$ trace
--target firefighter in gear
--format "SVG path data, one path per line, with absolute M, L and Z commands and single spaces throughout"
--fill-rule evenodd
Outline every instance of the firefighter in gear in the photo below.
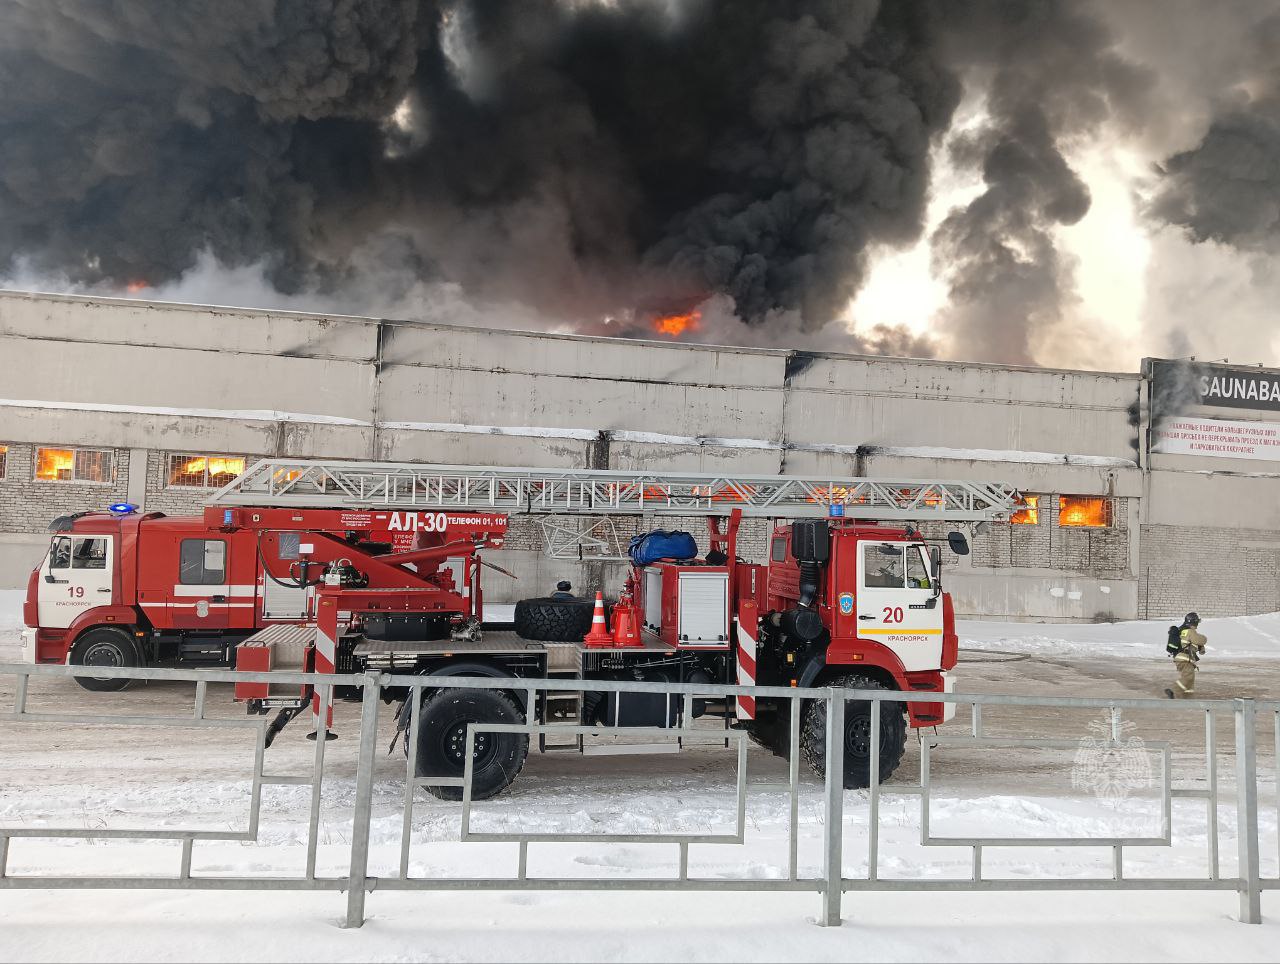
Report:
M 1197 613 L 1191 611 L 1184 619 L 1181 626 L 1177 627 L 1177 652 L 1172 653 L 1178 673 L 1178 677 L 1173 689 L 1166 689 L 1165 693 L 1170 699 L 1187 698 L 1193 695 L 1199 658 L 1204 653 L 1207 639 L 1198 630 L 1200 619 Z

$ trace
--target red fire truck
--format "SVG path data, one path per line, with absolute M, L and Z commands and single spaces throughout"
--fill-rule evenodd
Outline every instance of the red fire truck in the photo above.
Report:
M 332 585 L 418 590 L 419 612 L 365 627 L 370 634 L 413 632 L 421 638 L 477 638 L 482 607 L 478 549 L 502 545 L 508 518 L 501 513 L 385 511 L 209 507 L 201 517 L 174 518 L 157 513 L 139 514 L 126 504 L 107 511 L 79 513 L 54 519 L 49 552 L 30 576 L 24 610 L 26 652 L 31 662 L 113 666 L 231 666 L 237 644 L 266 626 L 314 623 L 315 593 L 327 574 Z M 94 691 L 126 688 L 128 680 L 78 677 L 80 684 Z
M 942 589 L 941 550 L 915 527 L 927 522 L 974 523 L 1005 517 L 1021 505 L 1019 493 L 999 483 L 570 471 L 267 459 L 216 493 L 202 518 L 181 520 L 116 513 L 58 520 L 49 555 L 32 576 L 26 609 L 37 660 L 136 666 L 165 659 L 227 661 L 245 670 L 384 671 L 441 678 L 414 706 L 405 693 L 396 717 L 404 730 L 418 712 L 418 775 L 461 777 L 465 729 L 470 722 L 562 721 L 600 726 L 675 726 L 683 707 L 660 697 L 592 690 L 591 680 L 887 689 L 912 696 L 881 705 L 880 774 L 887 779 L 901 760 L 908 727 L 934 726 L 948 719 L 947 705 L 923 697 L 949 691 L 958 648 L 951 599 Z M 621 601 L 641 625 L 635 641 L 607 647 L 583 643 L 591 612 L 587 600 L 529 599 L 517 605 L 516 632 L 481 631 L 480 549 L 501 544 L 509 514 L 534 514 L 545 520 L 577 516 L 568 546 L 582 558 L 602 558 L 599 524 L 618 515 L 708 517 L 707 552 L 690 558 L 652 560 L 632 567 Z M 718 714 L 776 752 L 785 752 L 791 701 L 743 698 L 723 704 L 696 700 L 692 712 Z M 529 750 L 528 736 L 504 732 L 477 737 L 472 789 L 475 800 L 498 794 L 519 774 Z M 308 705 L 332 719 L 315 691 L 247 681 L 235 687 L 252 712 L 279 710 L 273 732 Z M 871 703 L 851 701 L 846 717 L 846 785 L 865 786 L 869 780 Z M 527 688 L 484 690 L 448 687 L 449 676 L 582 680 L 583 688 L 567 698 L 529 700 Z M 801 748 L 811 767 L 823 772 L 825 705 L 817 700 L 801 708 Z M 736 537 L 744 515 L 776 520 L 764 563 L 740 559 Z M 969 551 L 962 533 L 947 538 L 955 552 Z M 443 798 L 458 799 L 459 787 L 432 787 Z

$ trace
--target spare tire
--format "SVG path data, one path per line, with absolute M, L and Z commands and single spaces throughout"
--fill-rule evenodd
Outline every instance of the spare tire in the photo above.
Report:
M 514 628 L 517 635 L 530 640 L 563 642 L 581 642 L 591 628 L 595 599 L 546 597 L 517 601 L 514 614 Z

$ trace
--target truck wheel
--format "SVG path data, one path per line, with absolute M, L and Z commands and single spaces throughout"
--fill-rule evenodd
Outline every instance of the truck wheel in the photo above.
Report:
M 73 665 L 123 667 L 138 667 L 143 664 L 132 638 L 123 630 L 105 627 L 92 629 L 83 634 L 72 649 L 70 661 Z M 129 687 L 134 681 L 129 679 L 99 678 L 77 676 L 76 681 L 80 686 L 90 691 L 103 692 L 121 691 Z
M 752 722 L 747 731 L 749 739 L 758 746 L 783 759 L 789 759 L 789 727 L 786 721 L 774 718 L 766 721 L 757 720 Z
M 581 642 L 591 629 L 594 606 L 594 600 L 554 598 L 536 598 L 517 601 L 514 615 L 514 628 L 517 635 L 529 640 L 568 642 Z
M 847 700 L 845 711 L 845 752 L 843 780 L 846 789 L 865 788 L 870 785 L 870 737 L 872 702 L 864 700 Z M 880 705 L 879 779 L 882 783 L 888 780 L 900 764 L 905 750 L 907 728 L 902 703 L 883 701 Z M 826 728 L 826 701 L 814 699 L 805 712 L 801 735 L 801 747 L 806 761 L 815 773 L 825 776 Z M 825 685 L 854 689 L 890 690 L 879 681 L 860 675 L 846 675 L 826 681 Z
M 523 722 L 523 715 L 511 699 L 496 690 L 456 689 L 439 690 L 424 701 L 421 710 L 416 771 L 419 777 L 462 777 L 464 772 L 467 723 L 494 723 L 513 724 Z M 521 770 L 528 755 L 529 739 L 527 734 L 482 732 L 476 734 L 472 782 L 472 800 L 483 800 L 494 796 L 510 785 Z M 458 787 L 427 787 L 429 792 L 440 799 L 456 801 L 462 799 L 462 789 Z

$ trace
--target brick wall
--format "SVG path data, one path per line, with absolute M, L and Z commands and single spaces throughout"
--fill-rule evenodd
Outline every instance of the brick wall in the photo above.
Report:
M 169 459 L 172 454 L 196 455 L 225 454 L 239 456 L 246 453 L 167 452 L 169 451 L 148 451 L 147 463 L 145 511 L 158 511 L 170 515 L 200 515 L 210 495 L 217 487 L 202 488 L 196 487 L 168 486 Z M 254 456 L 246 456 L 247 464 L 254 462 Z
M 45 532 L 51 520 L 58 516 L 83 511 L 106 508 L 109 504 L 127 500 L 129 449 L 113 449 L 113 482 L 107 484 L 45 481 L 34 479 L 35 445 L 20 443 L 3 443 L 8 447 L 6 473 L 0 484 L 0 532 L 21 533 Z M 59 447 L 55 440 L 48 447 Z
M 1128 527 L 1129 499 L 1112 498 L 1112 526 L 1105 528 L 1064 527 L 1058 526 L 1058 494 L 1040 494 L 1037 524 L 993 523 L 988 531 L 971 539 L 972 565 L 976 568 L 1019 568 L 1044 569 L 1109 578 L 1130 575 L 1130 532 Z
M 1192 610 L 1207 618 L 1280 611 L 1280 531 L 1149 525 L 1142 527 L 1142 558 L 1139 576 L 1139 613 L 1150 619 L 1181 617 Z

